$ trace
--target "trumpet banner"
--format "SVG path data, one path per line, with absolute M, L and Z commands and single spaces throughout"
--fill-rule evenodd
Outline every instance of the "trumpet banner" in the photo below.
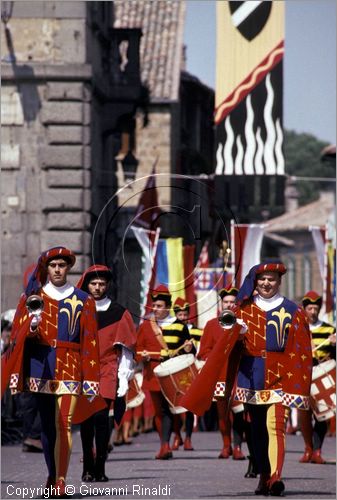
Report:
M 215 113 L 216 135 L 216 175 L 284 175 L 283 139 L 283 118 L 282 114 L 283 96 L 284 15 L 284 1 L 275 1 L 222 1 L 217 3 L 217 48 L 216 71 L 216 106 Z

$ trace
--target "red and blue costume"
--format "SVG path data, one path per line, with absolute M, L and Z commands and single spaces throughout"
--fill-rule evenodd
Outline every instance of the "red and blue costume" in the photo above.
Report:
M 75 262 L 75 255 L 69 250 L 63 247 L 56 247 L 42 254 L 17 308 L 13 324 L 9 353 L 4 363 L 3 377 L 10 379 L 9 386 L 12 392 L 27 391 L 36 393 L 41 417 L 43 450 L 49 473 L 48 486 L 59 485 L 63 480 L 63 489 L 71 451 L 71 423 L 78 396 L 82 394 L 94 398 L 99 392 L 99 361 L 95 301 L 88 294 L 66 283 L 63 287 L 58 288 L 47 282 L 47 265 L 53 259 L 63 258 L 72 266 Z M 27 298 L 32 294 L 40 295 L 44 304 L 40 322 L 36 330 L 32 331 L 30 327 L 31 320 L 26 307 Z
M 312 361 L 310 332 L 303 311 L 296 304 L 281 296 L 272 309 L 264 310 L 259 306 L 253 293 L 255 289 L 257 276 L 264 272 L 275 272 L 281 275 L 287 271 L 281 262 L 256 265 L 249 272 L 237 297 L 236 317 L 243 320 L 248 329 L 244 335 L 240 335 L 240 325 L 236 324 L 229 330 L 224 330 L 224 335 L 218 341 L 201 372 L 182 402 L 185 407 L 201 415 L 209 406 L 212 399 L 214 388 L 221 374 L 225 373 L 227 397 L 245 403 L 251 422 L 254 453 L 261 478 L 257 493 L 282 494 L 284 487 L 281 476 L 285 453 L 285 424 L 291 407 L 304 410 L 309 408 Z

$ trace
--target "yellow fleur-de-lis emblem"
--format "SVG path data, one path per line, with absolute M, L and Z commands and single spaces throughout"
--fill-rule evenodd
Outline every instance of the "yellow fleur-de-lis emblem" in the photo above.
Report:
M 61 309 L 59 313 L 64 312 L 67 314 L 68 318 L 68 328 L 69 334 L 70 336 L 74 334 L 77 320 L 81 313 L 81 309 L 77 310 L 79 306 L 83 306 L 83 302 L 77 298 L 78 297 L 74 294 L 71 298 L 68 298 L 64 300 L 65 305 L 66 304 L 70 304 L 71 310 L 64 308 Z
M 276 333 L 277 343 L 279 347 L 283 347 L 284 345 L 287 328 L 289 328 L 289 324 L 284 325 L 284 323 L 287 318 L 291 319 L 291 314 L 286 312 L 284 307 L 282 307 L 280 311 L 275 311 L 270 315 L 277 317 L 278 321 L 269 320 L 268 325 L 274 325 L 275 327 Z

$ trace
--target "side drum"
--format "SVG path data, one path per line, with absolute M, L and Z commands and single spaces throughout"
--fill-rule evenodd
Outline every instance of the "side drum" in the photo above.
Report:
M 318 365 L 313 367 L 311 388 L 310 395 L 310 402 L 312 410 L 318 421 L 325 421 L 335 416 L 336 410 L 336 361 L 332 359 L 321 363 Z
M 180 400 L 186 393 L 198 373 L 195 363 L 195 359 L 193 354 L 184 354 L 163 362 L 154 369 L 154 373 L 158 379 L 162 392 L 169 404 L 171 413 L 178 414 L 187 411 L 185 408 L 180 405 Z
M 145 394 L 141 389 L 143 381 L 143 375 L 140 373 L 136 373 L 133 378 L 129 382 L 129 389 L 126 396 L 126 408 L 131 409 L 140 406 L 143 402 L 145 398 Z

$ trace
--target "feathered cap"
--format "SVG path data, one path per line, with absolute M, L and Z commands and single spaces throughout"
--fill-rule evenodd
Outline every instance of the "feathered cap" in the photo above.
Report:
M 24 293 L 28 296 L 32 294 L 37 293 L 42 286 L 44 286 L 47 280 L 47 268 L 48 264 L 51 260 L 58 259 L 64 259 L 72 268 L 76 261 L 74 253 L 70 250 L 66 248 L 61 246 L 57 246 L 50 249 L 42 253 L 39 258 L 36 266 L 29 278 L 27 286 Z
M 255 289 L 257 276 L 263 273 L 268 272 L 276 272 L 281 276 L 287 272 L 285 265 L 280 261 L 271 261 L 269 262 L 264 262 L 256 265 L 252 267 L 245 278 L 243 283 L 239 291 L 237 296 L 236 303 L 240 305 L 244 301 L 250 299 Z
M 302 300 L 302 305 L 304 309 L 308 304 L 312 305 L 318 305 L 320 309 L 322 306 L 322 296 L 321 296 L 316 292 L 312 290 L 310 291 L 308 291 L 304 296 Z
M 229 287 L 231 288 L 223 288 L 219 291 L 219 295 L 222 300 L 225 296 L 231 295 L 234 296 L 237 296 L 239 291 L 238 288 L 234 287 Z
M 113 275 L 111 270 L 107 266 L 103 265 L 93 265 L 86 270 L 82 275 L 76 286 L 84 291 L 88 292 L 88 285 L 91 280 L 97 278 L 105 278 L 108 282 L 111 281 Z
M 173 307 L 174 312 L 176 313 L 180 311 L 185 311 L 189 312 L 190 306 L 189 302 L 186 300 L 180 297 L 178 297 L 175 301 Z

